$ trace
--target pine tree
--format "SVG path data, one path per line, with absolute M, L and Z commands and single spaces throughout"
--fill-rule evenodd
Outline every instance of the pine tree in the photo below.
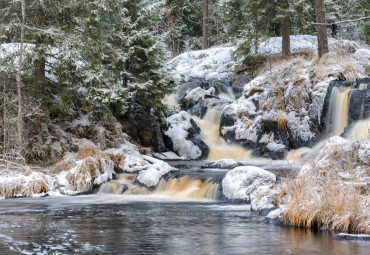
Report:
M 318 49 L 318 53 L 319 57 L 323 56 L 325 54 L 329 51 L 328 48 L 328 41 L 327 36 L 326 25 L 320 24 L 318 25 L 317 26 L 317 31 Z M 325 16 L 323 0 L 317 0 L 315 1 L 316 19 L 317 23 L 325 23 Z

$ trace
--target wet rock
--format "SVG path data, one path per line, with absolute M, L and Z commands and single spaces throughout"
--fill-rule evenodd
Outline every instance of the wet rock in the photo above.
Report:
M 252 151 L 252 155 L 259 157 L 270 158 L 276 160 L 280 159 L 284 159 L 287 151 L 286 147 L 284 145 L 275 143 L 276 142 L 274 142 L 264 145 L 258 147 Z
M 144 146 L 153 148 L 155 152 L 163 152 L 167 150 L 162 136 L 161 126 L 159 120 L 153 113 L 153 111 L 142 106 L 137 103 L 131 105 L 130 118 L 134 128 L 134 132 L 140 141 L 140 143 Z
M 335 236 L 335 240 L 351 240 L 366 241 L 370 241 L 370 235 L 362 234 L 353 234 L 341 233 Z
M 249 81 L 249 80 L 246 76 L 242 75 L 235 74 L 232 78 L 231 80 L 232 88 L 233 91 L 236 99 L 240 98 L 242 96 L 243 90 L 244 85 L 248 83 Z

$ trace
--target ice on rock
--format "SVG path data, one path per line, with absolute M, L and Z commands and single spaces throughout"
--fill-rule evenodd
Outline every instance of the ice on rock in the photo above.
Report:
M 226 174 L 222 182 L 223 193 L 227 199 L 232 200 L 243 200 L 249 202 L 263 189 L 271 188 L 275 185 L 276 179 L 275 175 L 261 168 L 253 166 L 241 166 L 235 168 Z

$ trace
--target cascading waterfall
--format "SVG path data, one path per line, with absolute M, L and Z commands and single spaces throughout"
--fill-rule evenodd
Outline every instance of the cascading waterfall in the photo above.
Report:
M 223 107 L 216 107 L 208 109 L 203 119 L 193 117 L 195 121 L 201 130 L 202 140 L 209 146 L 210 150 L 209 154 L 207 159 L 213 161 L 221 159 L 230 158 L 237 160 L 244 161 L 249 161 L 253 160 L 252 153 L 239 145 L 233 144 L 229 144 L 221 137 L 219 133 L 220 125 L 220 119 Z
M 331 129 L 329 132 L 332 135 L 339 135 L 344 132 L 344 128 L 348 123 L 348 112 L 350 100 L 351 87 L 345 87 L 341 86 L 339 87 L 333 87 L 331 94 L 329 105 L 328 118 L 331 124 L 332 124 Z
M 171 178 L 166 181 L 166 180 L 162 178 L 154 190 L 151 191 L 145 187 L 134 183 L 137 174 L 119 174 L 116 180 L 112 180 L 109 182 L 102 184 L 99 188 L 98 193 L 109 194 L 138 195 L 145 195 L 164 196 L 183 199 L 205 199 L 218 200 L 220 193 L 218 183 L 213 183 L 211 178 L 204 181 L 198 179 L 190 178 L 189 176 L 185 176 L 177 178 Z
M 367 118 L 369 119 L 357 121 L 351 128 L 347 134 L 346 133 L 345 138 L 350 139 L 348 140 L 356 141 L 369 140 L 370 138 L 370 118 Z
M 219 196 L 219 183 L 213 183 L 210 178 L 203 182 L 202 180 L 193 179 L 188 176 L 177 178 L 172 178 L 166 181 L 162 178 L 153 194 L 161 195 L 165 195 L 178 198 L 204 199 L 211 199 L 216 200 Z

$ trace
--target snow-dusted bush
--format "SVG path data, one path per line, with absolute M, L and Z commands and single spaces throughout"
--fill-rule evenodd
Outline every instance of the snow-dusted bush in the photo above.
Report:
M 49 176 L 39 172 L 28 171 L 24 173 L 15 171 L 6 171 L 6 173 L 3 172 L 0 176 L 0 198 L 26 197 L 29 197 L 33 195 L 38 194 L 45 193 L 53 189 L 53 179 Z

